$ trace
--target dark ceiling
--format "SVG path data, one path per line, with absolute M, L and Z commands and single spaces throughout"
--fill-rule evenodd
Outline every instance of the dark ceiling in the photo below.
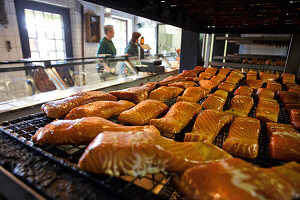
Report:
M 86 1 L 101 5 L 153 20 L 183 28 L 194 32 L 213 33 L 296 33 L 300 33 L 300 0 L 86 0 Z

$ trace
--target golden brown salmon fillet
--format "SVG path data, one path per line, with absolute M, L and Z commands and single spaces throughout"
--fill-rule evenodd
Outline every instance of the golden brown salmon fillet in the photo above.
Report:
M 151 119 L 155 119 L 157 117 L 161 114 L 167 112 L 169 108 L 167 105 L 160 101 L 152 99 L 148 99 L 148 100 L 143 101 L 134 107 L 129 110 L 125 111 L 121 113 L 118 119 L 118 121 L 125 124 L 138 125 L 148 124 Z
M 275 81 L 268 81 L 267 83 L 267 87 L 266 88 L 271 90 L 275 92 L 277 92 L 281 90 L 282 89 L 282 85 L 279 83 Z
M 151 119 L 149 123 L 149 124 L 153 125 L 157 128 L 163 133 L 170 134 L 178 133 L 179 132 L 191 121 L 193 117 L 201 112 L 201 107 L 198 103 L 183 101 L 179 101 L 181 102 L 176 102 L 170 109 L 166 115 L 162 118 L 156 119 Z
M 185 136 L 184 141 L 187 142 L 205 142 L 212 143 L 222 128 L 233 120 L 233 115 L 222 111 L 208 110 L 204 110 L 198 115 L 194 124 L 194 126 L 191 133 L 186 133 Z
M 234 95 L 235 95 L 249 96 L 250 97 L 252 95 L 253 91 L 254 90 L 250 87 L 246 86 L 241 86 L 235 91 Z
M 207 109 L 218 110 L 220 111 L 224 109 L 223 108 L 226 102 L 226 99 L 223 97 L 219 95 L 215 94 L 210 94 L 209 96 L 201 105 L 203 109 Z
M 183 82 L 179 82 L 168 84 L 168 86 L 172 86 L 177 87 L 184 89 L 186 89 L 190 87 L 194 87 L 198 85 L 193 81 L 181 81 Z
M 117 124 L 103 118 L 99 117 L 84 117 L 84 118 L 73 120 L 56 120 L 42 128 L 39 129 L 31 139 L 36 143 L 42 145 L 53 145 L 74 144 L 79 145 L 84 144 L 88 144 L 100 133 L 104 131 L 112 131 L 110 132 L 119 131 L 135 131 L 156 132 L 160 132 L 153 126 L 125 126 Z
M 223 145 L 223 149 L 230 153 L 230 154 L 242 157 L 251 158 L 255 158 L 258 156 L 258 152 L 259 148 L 258 140 L 260 133 L 261 128 L 259 120 L 254 118 L 248 117 L 236 117 L 232 123 L 230 127 L 230 128 L 228 136 Z
M 175 98 L 181 94 L 181 93 L 185 90 L 179 87 L 167 86 L 162 86 L 157 89 L 153 90 L 149 95 L 148 99 L 152 99 L 164 102 L 165 101 L 167 101 L 173 98 Z
M 221 83 L 218 87 L 218 89 L 220 89 L 228 92 L 232 92 L 236 87 L 237 86 L 231 83 L 225 82 Z
M 120 101 L 98 101 L 87 104 L 73 109 L 69 112 L 65 118 L 66 119 L 78 119 L 84 117 L 101 117 L 107 119 L 109 119 L 120 115 L 120 113 L 133 107 L 135 104 L 131 102 L 123 100 L 118 100 Z
M 276 102 L 271 101 L 262 99 L 260 99 L 257 106 L 256 111 L 256 115 L 255 117 L 260 120 L 264 122 L 277 122 L 278 120 L 279 113 L 280 111 L 280 107 L 278 103 Z
M 75 94 L 69 97 L 63 99 L 51 101 L 42 105 L 41 109 L 48 117 L 53 118 L 63 118 L 67 114 L 74 108 L 83 105 L 96 101 L 115 101 L 118 99 L 114 96 L 101 91 L 86 91 L 88 92 L 83 92 Z
M 299 179 L 295 179 L 295 177 L 299 177 L 300 165 L 295 163 L 290 164 L 286 164 L 280 167 L 281 169 L 275 169 L 279 167 L 269 168 L 263 168 L 255 167 L 251 164 L 238 158 L 229 159 L 203 164 L 189 169 L 184 172 L 182 176 L 175 179 L 175 184 L 178 190 L 187 195 L 187 199 L 200 200 L 212 200 L 216 199 L 229 200 L 242 200 L 240 199 L 249 200 L 290 200 L 297 196 L 297 191 L 299 191 Z M 291 179 L 289 175 L 295 175 Z
M 242 116 L 247 117 L 250 112 L 254 104 L 254 102 L 253 98 L 246 96 L 239 95 L 236 95 L 232 98 L 231 102 L 230 109 L 225 112 L 230 112 L 238 116 Z
M 155 89 L 155 84 L 157 83 L 151 82 L 139 87 L 137 87 L 127 88 L 127 89 L 116 91 L 111 91 L 108 93 L 118 98 L 118 100 L 127 100 L 137 104 L 138 103 L 148 98 L 148 94 L 154 89 Z
M 163 137 L 158 133 L 152 133 L 136 131 L 132 131 L 128 132 L 106 132 L 100 133 L 86 149 L 84 153 L 81 157 L 78 164 L 81 169 L 92 173 L 103 174 L 107 174 L 117 176 L 121 175 L 142 176 L 146 174 L 150 174 L 162 172 L 182 172 L 191 167 L 204 163 L 225 159 L 231 157 L 229 154 L 215 146 L 210 144 L 200 143 L 187 143 L 177 142 Z
M 187 88 L 184 92 L 183 95 L 178 97 L 176 101 L 186 101 L 193 102 L 197 103 L 198 102 L 202 99 L 208 96 L 209 92 L 208 90 L 198 87 L 189 87 L 191 88 Z
M 275 92 L 269 89 L 263 88 L 259 88 L 256 93 L 257 97 L 260 99 L 266 99 L 273 100 L 274 98 Z

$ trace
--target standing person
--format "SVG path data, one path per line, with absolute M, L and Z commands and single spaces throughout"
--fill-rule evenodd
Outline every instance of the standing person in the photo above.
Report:
M 112 25 L 107 25 L 105 26 L 104 27 L 104 31 L 106 36 L 101 39 L 99 43 L 97 51 L 97 55 L 102 54 L 107 54 L 116 55 L 116 49 L 112 41 L 112 37 L 113 39 L 115 32 L 114 34 L 114 29 Z M 104 69 L 100 66 L 103 66 L 106 72 L 111 72 L 111 70 L 109 66 L 105 63 L 102 63 L 102 65 L 100 64 L 97 65 L 97 68 L 98 72 L 100 68 Z
M 129 55 L 138 55 L 138 39 L 141 35 L 141 34 L 137 32 L 133 32 L 132 35 L 132 37 L 130 41 L 127 45 L 125 49 L 125 53 L 127 53 Z
M 101 39 L 98 46 L 97 55 L 102 54 L 107 54 L 116 55 L 116 49 L 112 41 L 112 37 L 113 39 L 115 32 L 114 34 L 114 29 L 112 25 L 108 25 L 104 26 L 104 31 L 106 36 Z

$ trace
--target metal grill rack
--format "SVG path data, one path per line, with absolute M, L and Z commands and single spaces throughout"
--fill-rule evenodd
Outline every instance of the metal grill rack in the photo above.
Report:
M 132 199 L 133 197 L 145 199 L 180 199 L 184 198 L 181 194 L 176 191 L 171 180 L 172 177 L 178 176 L 178 174 L 164 174 L 162 173 L 149 176 L 139 177 L 124 177 L 118 178 L 105 175 L 99 175 L 91 174 L 81 170 L 77 166 L 78 160 L 84 151 L 87 145 L 71 145 L 49 146 L 41 146 L 34 144 L 31 140 L 31 138 L 39 128 L 53 121 L 42 113 L 34 114 L 18 118 L 14 120 L 0 124 L 0 132 L 3 132 L 13 137 L 36 151 L 40 152 L 45 156 L 69 169 L 86 177 L 92 181 L 120 194 L 124 198 Z M 257 158 L 251 159 L 241 158 L 257 166 L 268 167 L 284 164 L 285 162 L 272 159 L 268 151 L 269 139 L 266 132 L 266 127 L 265 123 L 261 123 L 261 133 L 259 137 L 259 154 Z M 185 133 L 192 130 L 196 117 L 179 133 L 170 135 L 164 135 L 162 136 L 182 142 L 184 138 Z M 228 135 L 230 124 L 222 129 L 215 139 L 214 144 L 219 147 L 222 148 L 224 142 Z M 278 120 L 279 123 L 290 123 L 284 109 L 284 105 L 280 104 L 280 112 Z M 225 110 L 229 109 L 231 100 L 233 96 L 234 90 L 228 96 L 224 109 Z M 249 115 L 251 117 L 255 117 L 255 112 L 257 105 L 257 101 L 256 101 Z M 176 101 L 176 99 L 172 99 L 165 103 L 169 106 L 172 106 Z M 142 181 L 150 183 L 147 187 L 141 184 Z M 245 84 L 241 80 L 236 88 Z M 207 98 L 204 98 L 198 103 L 201 104 Z M 116 123 L 117 119 L 115 118 L 111 120 Z M 216 87 L 212 92 L 217 91 Z M 251 96 L 255 99 L 255 95 Z

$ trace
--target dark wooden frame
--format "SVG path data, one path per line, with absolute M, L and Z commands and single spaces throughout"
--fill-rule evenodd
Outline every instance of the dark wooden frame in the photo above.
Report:
M 98 16 L 86 13 L 85 15 L 86 33 L 86 41 L 89 42 L 99 42 L 101 37 L 100 26 L 100 16 Z
M 18 24 L 20 35 L 22 50 L 23 54 L 23 58 L 29 58 L 31 57 L 30 52 L 29 42 L 27 29 L 26 28 L 25 15 L 24 10 L 25 8 L 47 12 L 59 14 L 63 16 L 64 30 L 65 38 L 66 56 L 69 57 L 73 57 L 72 38 L 71 29 L 70 16 L 70 12 L 68 8 L 65 8 L 37 2 L 25 0 L 15 0 L 15 5 L 17 16 Z

